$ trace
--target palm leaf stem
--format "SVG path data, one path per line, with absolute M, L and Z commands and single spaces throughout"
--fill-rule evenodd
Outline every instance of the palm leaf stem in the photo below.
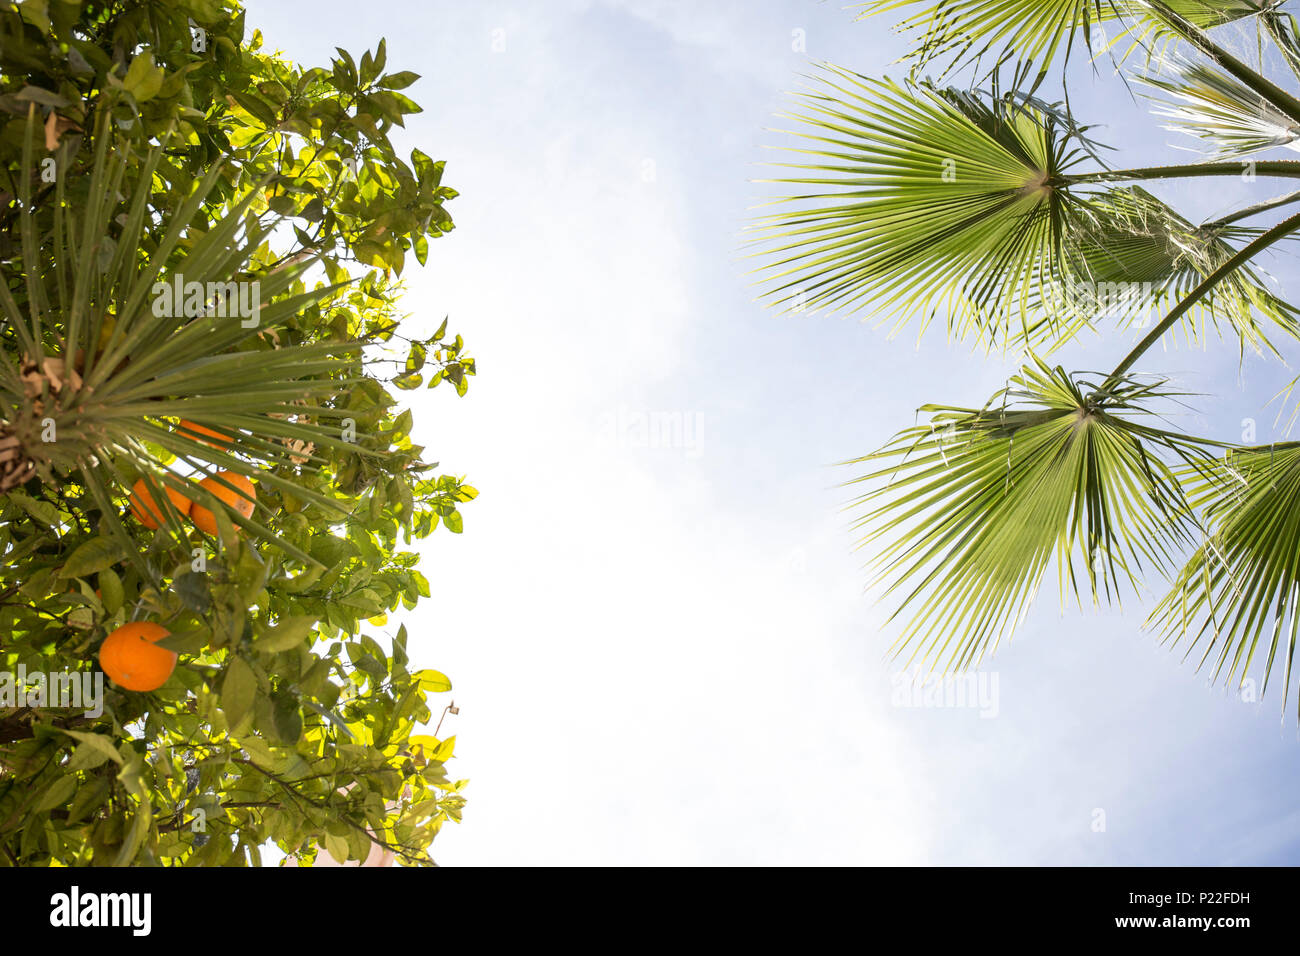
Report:
M 1300 189 L 1243 208 L 1220 218 L 1203 223 L 1201 228 L 1208 230 L 1217 229 L 1232 223 L 1284 205 L 1300 201 Z
M 1080 183 L 1095 183 L 1218 176 L 1241 176 L 1244 160 L 1222 162 L 1185 164 L 1115 170 L 1107 170 L 1060 176 L 1062 184 L 1069 185 Z M 1255 175 L 1286 178 L 1300 178 L 1300 161 L 1290 160 L 1253 162 L 1252 171 Z

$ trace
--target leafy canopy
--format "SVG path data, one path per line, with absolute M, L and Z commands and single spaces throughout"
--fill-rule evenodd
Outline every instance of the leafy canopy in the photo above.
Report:
M 357 61 L 342 49 L 327 68 L 302 68 L 266 52 L 236 3 L 220 0 L 81 2 L 35 0 L 0 12 L 0 344 L 0 672 L 93 674 L 98 644 L 127 620 L 160 622 L 181 661 L 165 685 L 144 694 L 105 685 L 102 715 L 57 706 L 50 695 L 0 704 L 0 863 L 19 865 L 257 865 L 268 842 L 308 864 L 322 849 L 338 860 L 363 860 L 379 845 L 404 863 L 430 863 L 429 846 L 444 820 L 460 820 L 462 784 L 445 773 L 455 742 L 420 730 L 440 717 L 430 695 L 451 690 L 445 675 L 412 662 L 406 627 L 390 628 L 387 615 L 433 597 L 411 545 L 441 525 L 458 534 L 475 489 L 428 462 L 393 391 L 449 382 L 463 396 L 476 367 L 445 321 L 417 337 L 398 310 L 402 269 L 452 227 L 442 166 L 417 148 L 404 160 L 388 138 L 418 106 L 402 92 L 419 77 L 387 70 L 384 42 Z M 158 309 L 157 282 L 231 285 L 193 309 Z M 248 517 L 196 483 L 229 490 L 226 471 L 252 478 L 256 498 Z M 161 527 L 148 530 L 127 507 L 128 491 L 141 478 L 161 504 Z M 216 534 L 203 533 L 160 492 L 164 484 L 214 512 Z M 248 316 L 231 312 L 255 284 L 261 307 Z
M 1300 28 L 1284 2 L 1264 0 L 875 0 L 861 5 L 860 16 L 907 9 L 901 29 L 915 38 L 905 81 L 873 79 L 827 64 L 795 98 L 794 127 L 772 211 L 753 224 L 760 298 L 779 308 L 876 316 L 898 329 L 942 317 L 950 336 L 1011 352 L 1022 364 L 1007 386 L 979 407 L 926 404 L 921 422 L 873 453 L 850 460 L 865 470 L 853 505 L 876 585 L 893 601 L 901 628 L 893 652 L 949 669 L 973 666 L 1016 629 L 1053 563 L 1064 598 L 1118 601 L 1123 591 L 1169 588 L 1149 620 L 1172 646 L 1198 647 L 1216 676 L 1244 687 L 1254 666 L 1266 687 L 1279 664 L 1285 701 L 1297 652 L 1299 460 L 1293 443 L 1263 446 L 1183 433 L 1164 420 L 1186 397 L 1135 368 L 1153 346 L 1177 334 L 1208 346 L 1210 330 L 1245 350 L 1285 359 L 1300 335 L 1297 309 L 1269 286 L 1259 259 L 1300 234 L 1300 189 L 1254 201 L 1210 221 L 1194 222 L 1146 187 L 1153 182 L 1190 178 L 1296 179 L 1300 163 L 1271 154 L 1300 148 Z M 1209 148 L 1195 163 L 1115 169 L 1069 106 L 1068 58 L 1077 50 L 1111 57 L 1161 117 Z M 1071 372 L 1042 358 L 1084 336 L 1138 337 L 1108 374 Z M 1235 54 L 1221 38 L 1254 26 L 1255 56 Z M 1052 66 L 1060 67 L 1060 102 L 1048 102 L 1043 91 Z

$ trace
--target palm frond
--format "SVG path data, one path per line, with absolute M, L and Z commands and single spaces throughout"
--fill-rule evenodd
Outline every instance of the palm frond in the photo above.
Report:
M 828 65 L 818 84 L 799 96 L 801 111 L 791 115 L 805 125 L 797 134 L 811 145 L 793 152 L 813 162 L 776 164 L 795 173 L 769 182 L 812 188 L 776 200 L 799 208 L 763 216 L 755 225 L 753 240 L 768 263 L 756 270 L 766 288 L 761 297 L 776 308 L 869 314 L 893 311 L 896 330 L 918 314 L 924 327 L 940 309 L 946 311 L 950 335 L 972 335 L 990 345 L 1027 331 L 1024 305 L 1065 274 L 1060 243 L 1076 201 L 1059 179 L 1086 151 L 1068 120 L 1037 105 L 1011 99 L 866 78 Z
M 1090 54 L 1127 36 L 1135 36 L 1140 47 L 1151 38 L 1159 21 L 1152 18 L 1139 0 L 869 0 L 859 4 L 858 20 L 904 8 L 925 6 L 897 25 L 897 30 L 919 37 L 907 58 L 913 61 L 914 72 L 936 62 L 946 63 L 946 72 L 968 64 L 988 63 L 991 71 L 1012 60 L 1020 64 L 1020 73 L 1038 81 L 1058 56 L 1067 61 L 1079 39 Z M 1259 13 L 1271 5 L 1265 0 L 1170 0 L 1169 6 L 1196 25 L 1207 28 Z M 1097 43 L 1097 38 L 1108 26 L 1117 32 L 1105 43 Z
M 267 229 L 254 210 L 264 186 L 254 182 L 221 220 L 204 224 L 195 217 L 221 172 L 216 166 L 177 208 L 156 247 L 141 255 L 150 177 L 165 147 L 156 147 L 146 156 L 139 191 L 121 201 L 119 190 L 127 163 L 125 151 L 109 156 L 102 134 L 85 201 L 70 204 L 59 179 L 52 234 L 39 235 L 31 211 L 30 184 L 24 179 L 21 225 L 26 301 L 21 302 L 0 282 L 0 314 L 4 337 L 23 357 L 17 369 L 5 363 L 0 378 L 0 464 L 9 487 L 36 474 L 48 482 L 82 483 L 102 510 L 107 534 L 129 541 L 117 504 L 136 476 L 172 486 L 306 564 L 317 562 L 277 534 L 265 515 L 245 518 L 167 467 L 174 457 L 189 465 L 195 478 L 229 469 L 343 517 L 348 503 L 315 493 L 286 477 L 298 469 L 322 467 L 326 450 L 373 456 L 363 445 L 343 441 L 340 421 L 347 413 L 333 402 L 361 374 L 361 342 L 336 341 L 279 346 L 279 338 L 299 312 L 326 299 L 337 287 L 306 288 L 301 280 L 311 261 L 271 270 L 257 267 L 252 257 Z M 227 292 L 236 281 L 256 285 L 260 308 L 252 315 L 232 315 L 209 291 Z M 206 292 L 199 308 L 155 308 L 160 288 L 175 279 Z M 231 439 L 218 448 L 171 430 L 167 423 L 180 417 L 222 428 Z M 37 441 L 32 422 L 53 421 L 58 440 Z M 178 520 L 164 528 L 188 552 Z M 133 550 L 129 551 L 144 576 L 154 576 Z M 165 495 L 157 496 L 165 513 L 172 510 Z
M 1250 66 L 1210 35 L 1206 28 L 1181 12 L 1177 5 L 1166 0 L 1134 0 L 1160 35 L 1187 43 L 1240 86 L 1253 93 L 1269 107 L 1270 111 L 1288 119 L 1290 124 L 1300 124 L 1300 99 L 1260 71 Z M 1261 45 L 1266 34 L 1286 53 L 1286 45 L 1277 28 L 1279 22 L 1274 8 L 1279 0 L 1258 0 L 1263 14 L 1256 22 Z M 1158 52 L 1149 51 L 1148 66 L 1166 61 L 1167 43 Z M 1216 93 L 1223 96 L 1224 83 Z
M 1255 236 L 1259 231 L 1227 223 L 1195 226 L 1141 187 L 1103 188 L 1082 178 L 1071 184 L 1063 171 L 1094 151 L 1085 133 L 1048 104 L 865 79 L 831 67 L 827 80 L 803 97 L 801 137 L 813 145 L 793 151 L 824 162 L 778 164 L 799 174 L 773 180 L 778 184 L 817 187 L 819 192 L 796 192 L 776 200 L 799 208 L 761 217 L 753 228 L 753 243 L 767 263 L 756 270 L 766 303 L 785 312 L 807 310 L 890 317 L 895 332 L 918 317 L 922 329 L 943 312 L 949 336 L 1051 352 L 1105 316 L 1139 328 L 1170 307 L 1237 251 L 1230 240 Z M 1267 290 L 1258 272 L 1243 266 L 1195 306 L 1182 325 L 1192 342 L 1225 319 L 1239 334 L 1241 347 L 1276 351 L 1267 334 L 1273 325 L 1300 337 L 1295 309 Z
M 1178 23 L 1170 21 L 1169 14 L 1202 32 L 1252 17 L 1257 17 L 1257 25 L 1262 35 L 1267 19 L 1273 15 L 1279 0 L 1158 0 L 1154 3 L 1143 0 L 1116 0 L 1115 7 L 1125 21 L 1122 29 L 1103 47 L 1098 47 L 1098 53 L 1112 53 L 1123 44 L 1126 49 L 1114 59 L 1125 64 L 1133 54 L 1140 53 L 1148 67 L 1167 58 L 1172 47 L 1187 40 Z
M 1079 601 L 1081 576 L 1094 602 L 1119 599 L 1121 583 L 1137 589 L 1144 563 L 1162 571 L 1176 566 L 1175 550 L 1190 540 L 1190 512 L 1165 457 L 1192 464 L 1204 456 L 1198 442 L 1138 421 L 1158 402 L 1176 397 L 1162 386 L 1128 379 L 1104 394 L 1088 381 L 1035 359 L 982 409 L 925 406 L 930 421 L 904 431 L 880 451 L 853 461 L 874 469 L 853 482 L 878 485 L 851 503 L 864 511 L 854 525 L 863 531 L 862 545 L 872 548 L 873 586 L 884 586 L 883 596 L 898 595 L 894 617 L 908 609 L 910 619 L 893 647 L 896 655 L 911 645 L 911 659 L 957 668 L 973 665 L 1011 634 L 1032 601 L 1054 555 L 1065 600 L 1068 587 Z
M 1276 663 L 1282 663 L 1283 703 L 1290 685 L 1300 622 L 1300 443 L 1232 450 L 1211 469 L 1202 469 L 1189 477 L 1188 501 L 1203 514 L 1208 533 L 1149 620 L 1174 646 L 1186 641 L 1188 654 L 1203 644 L 1202 667 L 1214 654 L 1213 679 L 1245 681 L 1259 654 L 1263 652 L 1263 694 Z
M 1145 84 L 1164 93 L 1164 98 L 1157 97 L 1158 108 L 1156 114 L 1174 121 L 1169 129 L 1202 139 L 1214 148 L 1206 160 L 1216 160 L 1244 156 L 1279 147 L 1300 151 L 1300 125 L 1263 97 L 1235 78 L 1207 64 L 1190 62 L 1177 58 L 1165 65 L 1170 77 L 1148 76 L 1141 78 Z
M 1300 80 L 1300 26 L 1293 14 L 1285 13 L 1275 7 L 1264 13 L 1260 18 L 1262 32 L 1274 42 L 1293 74 Z
M 1089 197 L 1086 214 L 1077 217 L 1068 241 L 1074 286 L 1064 326 L 1089 324 L 1106 315 L 1117 318 L 1124 329 L 1141 328 L 1172 307 L 1238 251 L 1231 241 L 1254 238 L 1261 230 L 1224 223 L 1194 225 L 1142 187 L 1126 186 Z M 1293 337 L 1300 338 L 1300 312 L 1268 290 L 1259 272 L 1245 264 L 1226 277 L 1188 312 L 1182 326 L 1189 342 L 1201 342 L 1209 329 L 1226 320 L 1236 333 L 1241 347 L 1280 354 L 1267 335 L 1272 326 Z

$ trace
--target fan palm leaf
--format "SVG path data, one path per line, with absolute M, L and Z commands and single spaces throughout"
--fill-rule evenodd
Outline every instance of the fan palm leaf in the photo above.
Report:
M 1067 172 L 1091 147 L 1080 130 L 1045 104 L 871 80 L 829 67 L 826 83 L 803 96 L 801 137 L 812 146 L 793 151 L 822 161 L 779 164 L 797 173 L 773 182 L 819 190 L 794 192 L 776 201 L 798 207 L 759 218 L 751 240 L 766 263 L 756 270 L 766 303 L 787 312 L 809 309 L 892 318 L 894 332 L 918 317 L 922 328 L 943 312 L 950 336 L 1052 351 L 1108 313 L 1128 328 L 1150 320 L 1236 252 L 1229 240 L 1254 236 L 1257 231 L 1227 223 L 1196 227 L 1139 186 L 1104 188 L 1091 178 L 1107 175 Z M 1190 310 L 1183 325 L 1198 340 L 1206 323 L 1226 319 L 1239 333 L 1243 347 L 1271 348 L 1263 319 L 1297 335 L 1294 310 L 1268 291 L 1256 273 L 1243 267 Z
M 1076 201 L 1060 179 L 1084 151 L 1075 131 L 1062 128 L 1059 117 L 1036 106 L 998 98 L 989 101 L 964 92 L 869 79 L 829 66 L 820 85 L 799 96 L 802 111 L 792 116 L 807 125 L 797 135 L 813 145 L 793 151 L 816 162 L 777 164 L 796 173 L 770 182 L 816 188 L 776 200 L 799 208 L 765 215 L 755 224 L 753 240 L 768 263 L 758 269 L 767 303 L 786 310 L 893 311 L 897 328 L 919 313 L 924 326 L 943 307 L 951 335 L 973 335 L 991 345 L 1028 329 L 1021 319 L 1026 304 L 1064 275 L 1061 240 Z
M 1212 467 L 1188 476 L 1188 501 L 1202 513 L 1209 533 L 1182 570 L 1168 593 L 1147 621 L 1175 646 L 1186 641 L 1188 653 L 1203 645 L 1202 666 L 1213 656 L 1213 678 L 1244 681 L 1259 654 L 1264 651 L 1263 674 L 1265 692 L 1274 667 L 1281 662 L 1284 697 L 1290 685 L 1300 623 L 1300 452 L 1300 443 L 1231 450 Z
M 915 72 L 936 61 L 946 62 L 950 70 L 972 62 L 992 61 L 992 69 L 1012 58 L 1021 64 L 1023 73 L 1034 71 L 1040 80 L 1058 54 L 1067 60 L 1080 34 L 1087 50 L 1094 50 L 1094 36 L 1105 26 L 1119 29 L 1111 43 L 1127 35 L 1136 37 L 1142 46 L 1162 23 L 1141 0 L 870 0 L 859 5 L 858 19 L 925 5 L 898 25 L 898 30 L 918 37 L 909 56 Z M 1263 12 L 1272 5 L 1268 0 L 1169 0 L 1168 7 L 1199 27 L 1208 28 Z
M 1190 541 L 1190 512 L 1166 457 L 1191 465 L 1204 456 L 1199 443 L 1139 421 L 1154 402 L 1174 397 L 1160 386 L 1125 380 L 1105 392 L 1035 358 L 983 409 L 924 406 L 931 420 L 903 432 L 881 450 L 853 461 L 873 469 L 853 481 L 877 485 L 850 505 L 863 512 L 854 525 L 863 532 L 862 545 L 872 548 L 873 584 L 898 600 L 892 618 L 907 610 L 909 619 L 893 648 L 897 655 L 912 646 L 911 658 L 950 668 L 972 666 L 1012 633 L 1034 597 L 1054 556 L 1065 600 L 1067 586 L 1079 600 L 1082 577 L 1093 600 L 1118 599 L 1121 583 L 1137 589 L 1144 563 L 1161 570 L 1177 567 L 1176 550 Z
M 1073 317 L 1073 327 L 1083 327 L 1108 314 L 1118 319 L 1123 328 L 1141 328 L 1183 299 L 1238 251 L 1231 241 L 1255 238 L 1261 230 L 1224 223 L 1192 224 L 1165 203 L 1137 185 L 1111 190 L 1088 199 L 1087 214 L 1078 218 L 1068 243 L 1071 254 L 1070 272 L 1076 283 L 1064 314 Z M 1236 332 L 1241 346 L 1280 354 L 1268 337 L 1268 326 L 1276 326 L 1290 336 L 1300 338 L 1297 310 L 1268 290 L 1260 274 L 1247 264 L 1225 276 L 1213 289 L 1190 308 L 1182 325 L 1189 341 L 1200 341 L 1209 327 L 1225 319 Z
M 1167 67 L 1172 77 L 1151 76 L 1142 78 L 1144 83 L 1163 94 L 1157 97 L 1157 114 L 1174 121 L 1170 129 L 1203 139 L 1213 147 L 1212 158 L 1219 159 L 1243 156 L 1279 147 L 1300 151 L 1300 124 L 1259 94 L 1235 78 L 1207 64 L 1192 63 L 1179 59 Z

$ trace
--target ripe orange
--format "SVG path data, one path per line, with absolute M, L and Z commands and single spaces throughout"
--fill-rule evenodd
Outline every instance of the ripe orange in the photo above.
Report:
M 217 475 L 206 478 L 199 483 L 200 487 L 206 489 L 245 518 L 252 517 L 256 492 L 252 482 L 245 476 L 229 471 L 220 471 Z M 189 516 L 196 527 L 210 535 L 216 535 L 218 530 L 216 520 L 212 511 L 195 503 Z M 222 479 L 240 490 L 235 492 L 217 479 Z
M 108 635 L 99 649 L 99 661 L 101 668 L 114 684 L 132 691 L 149 691 L 157 689 L 170 677 L 178 660 L 175 652 L 155 646 L 155 642 L 169 635 L 169 631 L 154 622 L 133 622 L 121 626 Z
M 154 499 L 143 477 L 134 484 L 130 498 L 131 514 L 148 529 L 157 529 L 165 520 L 165 512 Z M 163 485 L 164 492 L 175 508 L 183 517 L 189 514 L 193 503 L 180 492 L 167 485 Z M 156 484 L 163 484 L 159 480 Z
M 185 436 L 201 442 L 215 448 L 229 448 L 232 438 L 229 434 L 203 426 L 188 420 L 180 420 L 176 430 Z

